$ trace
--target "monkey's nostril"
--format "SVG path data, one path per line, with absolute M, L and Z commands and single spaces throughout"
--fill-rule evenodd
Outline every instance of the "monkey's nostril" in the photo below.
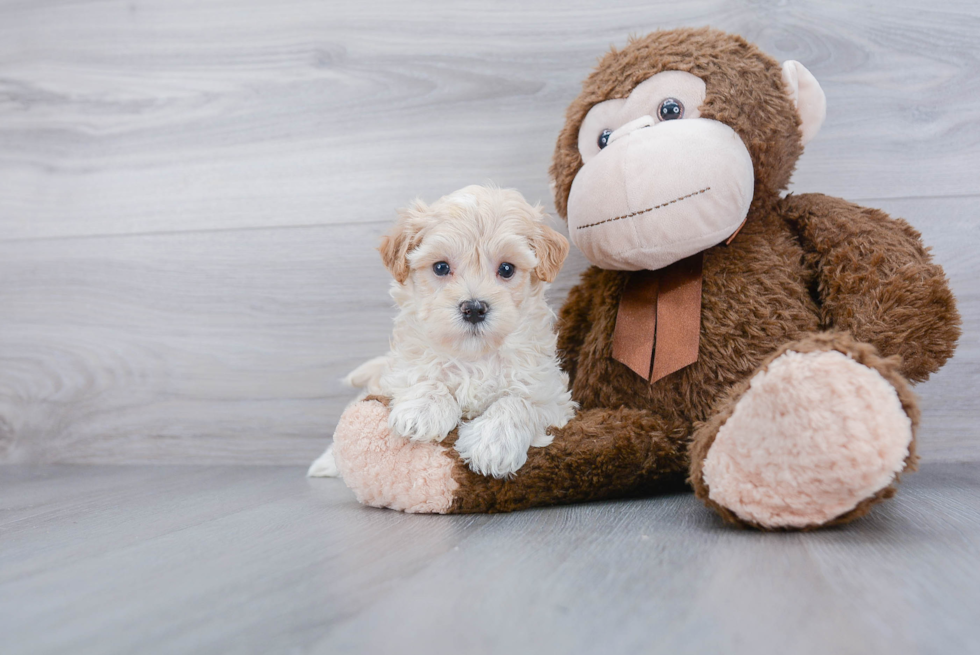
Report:
M 484 321 L 489 310 L 489 304 L 483 301 L 471 299 L 460 303 L 460 311 L 464 320 L 472 324 L 476 324 Z

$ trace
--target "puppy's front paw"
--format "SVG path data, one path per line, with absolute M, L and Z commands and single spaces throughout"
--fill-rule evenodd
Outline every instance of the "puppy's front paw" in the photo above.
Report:
M 454 447 L 464 462 L 475 472 L 485 476 L 503 478 L 511 476 L 523 466 L 527 459 L 527 451 L 534 437 L 532 425 L 527 422 L 521 423 L 495 404 L 486 413 L 459 427 L 459 437 Z
M 389 425 L 393 432 L 416 441 L 441 441 L 458 425 L 462 413 L 452 396 L 440 396 L 408 399 L 393 403 L 389 417 Z

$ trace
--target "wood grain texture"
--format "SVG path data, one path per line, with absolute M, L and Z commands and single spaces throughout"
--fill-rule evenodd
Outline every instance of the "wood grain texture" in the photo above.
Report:
M 598 55 L 627 36 L 663 27 L 706 24 L 741 33 L 779 59 L 798 58 L 817 75 L 829 96 L 828 121 L 799 164 L 794 190 L 832 193 L 904 216 L 925 233 L 959 296 L 967 327 L 957 358 L 931 382 L 918 388 L 924 399 L 923 456 L 930 460 L 978 459 L 980 348 L 976 207 L 980 202 L 980 4 L 947 0 L 935 3 L 719 2 L 410 2 L 101 2 L 80 0 L 56 3 L 0 2 L 0 462 L 176 462 L 299 463 L 321 451 L 349 394 L 336 381 L 354 365 L 386 348 L 391 310 L 375 246 L 397 208 L 417 195 L 430 199 L 466 184 L 493 179 L 551 207 L 546 171 L 565 108 Z M 550 296 L 559 303 L 585 264 L 575 251 Z
M 305 461 L 323 447 L 343 406 L 353 395 L 338 382 L 342 375 L 386 347 L 393 304 L 386 294 L 389 276 L 381 265 L 361 265 L 375 226 L 345 225 L 287 229 L 210 232 L 87 239 L 84 251 L 72 240 L 0 243 L 0 257 L 7 272 L 19 284 L 0 287 L 0 303 L 7 311 L 0 334 L 3 443 L 9 461 L 136 462 L 217 461 L 260 464 Z
M 853 199 L 980 193 L 980 76 L 976 76 L 980 6 L 969 0 L 924 4 L 910 0 L 866 5 L 844 2 L 505 2 L 499 3 L 372 0 L 361 2 L 168 1 L 112 3 L 89 1 L 57 3 L 5 2 L 0 12 L 0 233 L 6 238 L 320 224 L 382 219 L 417 194 L 429 197 L 488 178 L 523 189 L 530 197 L 550 202 L 546 171 L 565 108 L 598 56 L 629 34 L 682 25 L 711 25 L 745 35 L 778 58 L 804 61 L 823 84 L 829 101 L 829 121 L 801 164 L 795 185 Z
M 302 467 L 8 466 L 0 478 L 0 628 L 4 653 L 173 653 L 177 652 L 308 653 L 642 653 L 946 654 L 972 652 L 980 637 L 975 618 L 980 592 L 980 463 L 926 464 L 921 472 L 908 476 L 896 499 L 844 528 L 808 534 L 763 534 L 729 528 L 688 494 L 488 516 L 414 516 L 359 506 L 339 480 L 304 480 Z
M 310 461 L 322 450 L 352 392 L 338 382 L 352 367 L 386 349 L 393 312 L 386 290 L 390 279 L 371 247 L 386 224 L 372 224 L 0 242 L 0 269 L 12 283 L 0 287 L 0 431 L 0 455 L 6 462 L 159 462 L 296 463 Z M 924 413 L 920 452 L 927 461 L 977 458 L 976 420 L 980 406 L 975 390 L 980 382 L 980 296 L 973 281 L 980 278 L 980 260 L 973 255 L 979 230 L 972 201 L 963 198 L 881 202 L 889 212 L 912 219 L 947 266 L 966 318 L 966 330 L 957 356 L 931 381 L 919 387 Z M 584 264 L 577 252 L 555 288 L 558 302 Z

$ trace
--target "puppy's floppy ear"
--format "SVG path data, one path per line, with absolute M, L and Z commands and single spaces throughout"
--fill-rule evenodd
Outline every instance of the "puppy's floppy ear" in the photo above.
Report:
M 541 221 L 537 225 L 537 234 L 531 239 L 531 246 L 539 261 L 533 273 L 541 280 L 548 283 L 553 282 L 561 268 L 563 263 L 569 252 L 569 242 L 563 235 Z
M 412 207 L 399 211 L 399 216 L 395 225 L 382 239 L 379 249 L 384 264 L 399 284 L 404 284 L 410 273 L 410 267 L 407 257 L 410 251 L 417 246 L 420 227 L 417 219 L 419 214 L 423 213 L 428 208 L 420 201 L 416 200 Z

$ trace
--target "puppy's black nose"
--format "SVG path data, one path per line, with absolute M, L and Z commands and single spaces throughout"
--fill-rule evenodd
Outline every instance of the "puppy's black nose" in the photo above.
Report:
M 477 324 L 483 322 L 489 309 L 489 304 L 483 301 L 471 299 L 460 303 L 460 311 L 464 320 L 473 324 Z

